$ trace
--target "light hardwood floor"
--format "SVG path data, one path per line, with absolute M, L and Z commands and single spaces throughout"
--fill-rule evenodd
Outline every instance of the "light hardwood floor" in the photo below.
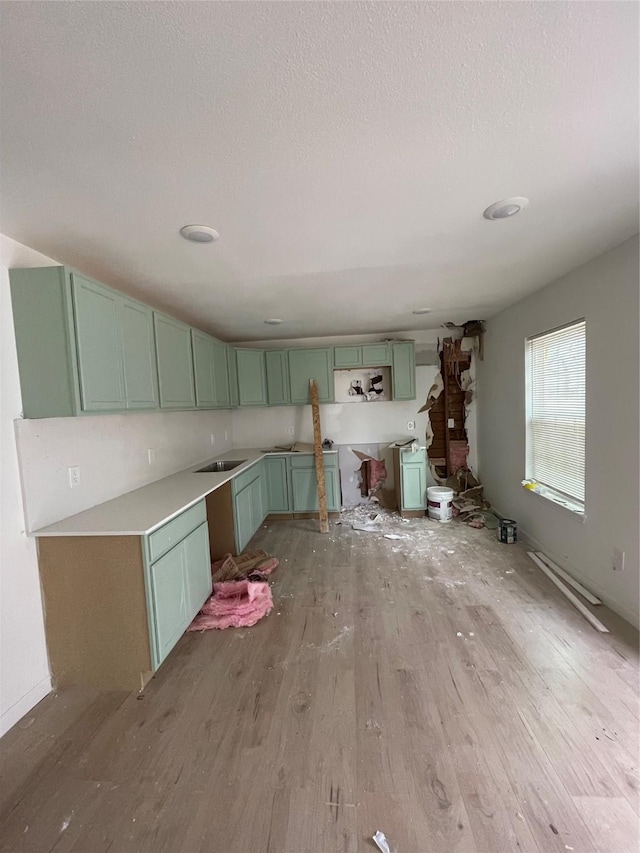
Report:
M 269 524 L 253 541 L 282 559 L 274 578 L 274 611 L 254 628 L 186 635 L 142 695 L 72 690 L 50 695 L 3 739 L 0 851 L 11 851 L 273 853 L 374 851 L 370 837 L 380 828 L 398 853 L 508 853 L 512 851 L 629 853 L 638 849 L 638 635 L 605 607 L 597 611 L 612 633 L 599 635 L 564 599 L 517 546 L 500 545 L 492 532 L 413 521 L 400 530 L 407 539 L 391 540 L 331 523 L 329 535 L 319 535 L 316 520 Z

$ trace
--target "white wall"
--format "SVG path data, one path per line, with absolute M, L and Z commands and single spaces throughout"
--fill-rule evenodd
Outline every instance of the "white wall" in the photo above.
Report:
M 29 420 L 21 420 L 21 400 L 11 311 L 8 268 L 49 265 L 55 262 L 5 237 L 0 237 L 1 291 L 2 448 L 1 491 L 2 504 L 0 586 L 0 696 L 1 706 L 0 733 L 4 732 L 48 692 L 50 688 L 35 542 L 24 533 L 119 495 L 231 448 L 231 412 L 179 412 Z M 81 484 L 72 490 L 69 485 L 68 468 L 76 465 L 81 467 Z M 155 449 L 155 463 L 149 466 L 147 449 Z M 211 446 L 211 433 L 215 434 L 215 445 Z
M 31 531 L 186 468 L 190 465 L 220 454 L 231 448 L 231 411 L 215 412 L 174 412 L 26 420 L 16 421 L 16 432 L 23 486 L 27 529 Z M 70 489 L 68 469 L 73 466 L 80 466 L 80 485 Z M 155 461 L 150 466 L 148 459 L 148 449 L 155 451 Z M 215 434 L 215 445 L 211 444 L 211 433 Z
M 50 683 L 35 542 L 25 535 L 20 482 L 13 421 L 21 412 L 21 402 L 7 269 L 13 266 L 43 266 L 52 264 L 50 259 L 0 236 L 0 423 L 1 437 L 0 462 L 0 736 L 13 725 L 50 691 Z
M 639 245 L 636 237 L 516 304 L 489 321 L 485 341 L 485 360 L 479 364 L 479 434 L 480 476 L 487 496 L 499 512 L 517 520 L 520 529 L 549 555 L 601 595 L 604 601 L 633 624 L 638 625 L 639 579 L 638 521 L 640 515 L 639 492 L 639 429 L 638 406 L 639 384 Z M 521 481 L 525 475 L 524 339 L 585 316 L 587 325 L 586 480 L 586 518 L 583 523 L 567 511 L 522 488 Z M 624 572 L 612 572 L 611 561 L 614 546 L 627 553 Z

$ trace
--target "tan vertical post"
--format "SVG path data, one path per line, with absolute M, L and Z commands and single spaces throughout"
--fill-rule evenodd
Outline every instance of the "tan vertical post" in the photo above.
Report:
M 322 438 L 319 409 L 318 391 L 316 379 L 310 379 L 310 392 L 312 409 L 314 440 L 314 448 L 317 484 L 319 509 L 320 533 L 328 533 L 328 520 L 323 452 L 322 451 Z

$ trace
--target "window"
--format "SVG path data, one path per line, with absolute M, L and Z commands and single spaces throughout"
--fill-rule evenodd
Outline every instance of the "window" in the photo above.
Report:
M 527 428 L 527 477 L 541 486 L 536 491 L 578 512 L 584 512 L 585 488 L 585 378 L 586 324 L 584 319 L 563 327 L 526 340 Z

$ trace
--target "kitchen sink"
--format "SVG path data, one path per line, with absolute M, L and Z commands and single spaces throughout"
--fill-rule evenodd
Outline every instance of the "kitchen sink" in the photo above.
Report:
M 196 471 L 196 473 L 207 472 L 207 473 L 216 472 L 225 472 L 230 471 L 245 463 L 248 460 L 225 460 L 223 461 L 216 461 Z

